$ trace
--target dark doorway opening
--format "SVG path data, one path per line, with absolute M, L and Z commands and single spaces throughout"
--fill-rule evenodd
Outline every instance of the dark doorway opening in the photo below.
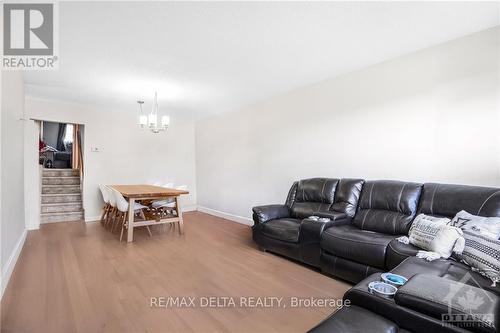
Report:
M 80 146 L 80 139 L 79 141 L 80 132 L 79 125 L 67 123 L 65 123 L 42 121 L 40 130 L 39 151 L 39 164 L 48 169 L 78 169 L 78 157 Z

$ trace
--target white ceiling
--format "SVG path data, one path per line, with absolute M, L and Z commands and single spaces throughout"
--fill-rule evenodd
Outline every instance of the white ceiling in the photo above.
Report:
M 496 2 L 275 2 L 60 2 L 60 70 L 50 72 L 24 72 L 28 95 L 42 98 L 57 99 L 86 104 L 116 107 L 131 112 L 137 112 L 136 99 L 144 99 L 149 106 L 154 92 L 158 91 L 161 110 L 175 116 L 184 116 L 196 119 L 220 112 L 235 110 L 273 95 L 402 55 L 420 49 L 500 24 L 499 2 Z

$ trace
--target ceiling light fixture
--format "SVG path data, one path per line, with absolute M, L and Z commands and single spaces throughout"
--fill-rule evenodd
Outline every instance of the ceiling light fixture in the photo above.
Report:
M 136 102 L 139 104 L 140 111 L 139 118 L 139 125 L 143 128 L 147 127 L 154 133 L 158 133 L 162 131 L 166 131 L 170 123 L 170 117 L 167 115 L 162 115 L 159 122 L 158 116 L 159 118 L 158 110 L 157 91 L 155 94 L 152 109 L 149 115 L 146 115 L 143 111 L 142 106 L 144 103 L 144 101 L 140 100 Z

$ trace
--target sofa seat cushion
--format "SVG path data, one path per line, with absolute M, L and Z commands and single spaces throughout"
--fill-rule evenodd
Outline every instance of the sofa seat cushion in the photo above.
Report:
M 362 230 L 355 226 L 351 225 L 343 225 L 329 228 L 322 234 L 321 244 L 321 248 L 339 257 L 347 259 L 371 266 L 381 268 L 385 268 L 385 260 L 387 245 L 396 237 L 394 236 L 366 230 Z
M 438 259 L 430 262 L 416 257 L 409 257 L 390 272 L 397 274 L 410 278 L 417 274 L 421 274 L 438 276 L 455 281 L 461 282 L 466 284 L 484 289 L 495 293 L 500 296 L 500 284 L 497 284 L 494 288 L 491 281 L 478 273 L 474 272 L 465 264 L 449 259 Z
M 396 293 L 394 299 L 397 305 L 408 308 L 435 318 L 438 320 L 443 320 L 443 314 L 449 314 L 449 319 L 453 320 L 444 323 L 451 324 L 477 332 L 497 333 L 496 329 L 498 324 L 495 316 L 500 308 L 500 300 L 495 294 L 478 287 L 436 276 L 421 274 L 417 274 L 400 287 Z M 467 318 L 464 320 L 459 319 L 463 316 Z
M 312 329 L 307 333 L 363 333 L 367 332 L 390 333 L 397 333 L 409 332 L 404 330 L 400 330 L 395 323 L 387 319 L 372 312 L 357 306 L 351 306 L 347 307 L 344 307 L 339 310 Z
M 388 269 L 392 269 L 399 265 L 403 261 L 407 258 L 411 256 L 415 256 L 420 249 L 411 244 L 406 244 L 399 242 L 396 238 L 389 243 L 386 254 L 386 266 Z
M 361 281 L 371 274 L 378 273 L 384 273 L 385 269 L 376 268 L 369 265 L 359 263 L 351 260 L 338 257 L 330 253 L 324 251 L 321 253 L 320 260 L 321 272 L 325 274 L 334 276 L 341 279 L 355 284 Z
M 292 242 L 298 242 L 300 229 L 301 220 L 297 219 L 289 218 L 278 219 L 272 220 L 262 224 L 262 234 L 275 239 L 283 241 Z

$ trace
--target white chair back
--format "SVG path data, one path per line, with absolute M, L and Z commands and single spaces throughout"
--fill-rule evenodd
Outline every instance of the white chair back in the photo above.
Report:
M 172 183 L 167 183 L 160 186 L 163 186 L 161 187 L 169 188 L 173 188 L 174 184 Z
M 121 193 L 113 189 L 114 194 L 116 202 L 116 206 L 119 211 L 123 212 L 127 212 L 129 207 L 129 204 L 127 200 L 123 197 Z
M 176 189 L 179 190 L 187 190 L 187 185 L 179 185 L 181 186 L 177 186 Z M 178 199 L 179 201 L 180 199 L 182 203 L 184 201 L 182 201 L 183 199 L 181 195 Z
M 109 196 L 106 185 L 101 185 L 103 184 L 99 185 L 99 189 L 100 189 L 103 200 L 105 203 L 109 203 Z
M 114 194 L 114 189 L 110 187 L 106 187 L 106 188 L 108 195 L 109 203 L 112 207 L 116 207 L 116 198 Z

